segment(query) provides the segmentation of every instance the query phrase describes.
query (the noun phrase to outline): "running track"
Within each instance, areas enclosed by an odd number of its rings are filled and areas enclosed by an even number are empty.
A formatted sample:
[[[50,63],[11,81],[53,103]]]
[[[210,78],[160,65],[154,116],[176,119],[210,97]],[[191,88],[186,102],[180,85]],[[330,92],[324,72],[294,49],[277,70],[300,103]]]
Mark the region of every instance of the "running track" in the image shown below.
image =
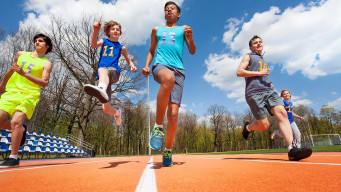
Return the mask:
[[[300,191],[341,191],[341,152],[324,153],[316,151],[310,158],[297,162],[288,161],[287,154],[252,154],[230,155],[173,155],[174,166],[170,167],[162,167],[162,156],[143,156],[121,157],[41,160],[33,160],[21,161],[19,168],[9,169],[0,169],[0,191],[126,191],[201,191]]]

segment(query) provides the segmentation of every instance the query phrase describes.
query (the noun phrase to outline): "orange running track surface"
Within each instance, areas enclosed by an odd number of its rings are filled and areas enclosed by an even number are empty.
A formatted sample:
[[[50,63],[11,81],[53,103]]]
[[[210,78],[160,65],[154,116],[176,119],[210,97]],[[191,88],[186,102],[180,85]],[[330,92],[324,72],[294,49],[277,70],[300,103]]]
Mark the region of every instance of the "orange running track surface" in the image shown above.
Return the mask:
[[[170,167],[162,167],[162,155],[153,156],[153,162],[150,170],[155,172],[155,180],[158,191],[263,191],[341,191],[341,152],[321,153],[316,152],[309,158],[298,162],[288,161],[287,154],[252,154],[230,155],[173,155],[174,166]],[[150,156],[134,156],[130,157],[91,158],[71,159],[43,160],[34,160],[20,161],[20,168],[0,169],[0,191],[135,191],[148,162],[152,160]]]

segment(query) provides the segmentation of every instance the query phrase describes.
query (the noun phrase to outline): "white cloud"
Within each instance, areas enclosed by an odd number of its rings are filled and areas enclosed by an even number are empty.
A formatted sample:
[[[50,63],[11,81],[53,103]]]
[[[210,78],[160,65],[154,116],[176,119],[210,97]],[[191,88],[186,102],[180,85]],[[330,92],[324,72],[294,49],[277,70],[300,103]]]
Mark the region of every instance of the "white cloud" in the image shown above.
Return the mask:
[[[234,55],[228,54],[221,54],[211,53],[206,60],[207,70],[204,79],[212,85],[226,91],[228,98],[235,98],[239,102],[243,101],[244,93],[242,90],[244,87],[242,83],[243,78],[236,78],[235,72],[241,60],[242,56],[249,52],[248,42],[251,37],[256,34],[263,38],[265,56],[265,60],[273,65],[280,64],[282,70],[291,75],[297,72],[301,72],[306,78],[315,79],[322,76],[341,73],[340,62],[337,62],[341,56],[339,49],[341,42],[341,38],[340,34],[341,28],[341,13],[338,8],[341,7],[341,1],[337,0],[326,0],[305,5],[301,4],[293,8],[288,8],[283,11],[276,7],[272,7],[267,11],[259,13],[255,13],[249,21],[238,24],[237,20],[229,20],[228,30],[223,35],[223,41]]]
[[[328,105],[328,106],[332,107],[337,110],[341,110],[341,97],[339,97],[339,98],[333,101],[327,103]]]
[[[233,99],[237,99],[239,103],[245,99],[239,97],[244,94],[245,82],[244,78],[237,78],[236,73],[237,68],[242,57],[236,57],[234,58],[227,54],[210,54],[208,58],[204,61],[207,66],[207,70],[204,75],[204,79],[208,82],[214,87],[217,87],[222,90],[227,92],[227,97]]]
[[[120,40],[131,44],[138,45],[145,44],[147,39],[150,37],[151,29],[155,26],[164,24],[164,14],[163,9],[164,5],[167,0],[113,0],[109,3],[105,3],[99,0],[48,0],[50,1],[42,0],[27,0],[25,4],[25,10],[29,12],[28,17],[19,25],[35,24],[39,23],[43,26],[49,24],[50,22],[49,18],[53,15],[69,20],[67,21],[80,19],[85,14],[95,14],[103,17],[103,21],[114,20],[118,22],[122,25],[122,30],[123,34]],[[176,0],[177,4],[181,7],[183,0]]]
[[[311,105],[313,102],[311,100],[305,99],[300,99],[302,100],[297,100],[293,102],[294,104],[294,106],[304,105],[307,106]]]

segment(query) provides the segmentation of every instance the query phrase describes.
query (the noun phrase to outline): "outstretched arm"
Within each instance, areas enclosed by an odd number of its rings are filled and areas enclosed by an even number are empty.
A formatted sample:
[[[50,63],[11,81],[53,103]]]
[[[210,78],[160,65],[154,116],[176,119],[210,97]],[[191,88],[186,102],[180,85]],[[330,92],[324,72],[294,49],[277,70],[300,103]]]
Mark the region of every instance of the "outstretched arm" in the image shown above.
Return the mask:
[[[14,72],[14,69],[13,71],[11,67],[10,69],[8,69],[3,78],[0,84],[0,93],[4,93],[5,92],[5,88],[4,88],[6,85],[8,81]],[[17,64],[17,61],[19,57],[23,52],[17,52],[16,57],[15,55],[15,59],[12,65]]]
[[[126,47],[123,46],[121,52],[121,53],[125,58],[125,59],[130,67],[131,71],[135,73],[137,72],[137,68],[136,67],[129,57],[128,54]]]
[[[100,29],[101,28],[101,24],[100,21],[96,21],[93,26],[94,26],[94,32],[92,38],[92,40],[91,44],[92,48],[97,48],[101,46],[102,46],[103,42],[102,38],[100,41],[97,41],[97,37]]]
[[[298,115],[293,112],[292,111],[293,117],[299,118],[300,120],[304,120],[304,118]]]
[[[193,39],[193,33],[192,28],[186,25],[183,26],[185,33],[185,37],[187,46],[189,50],[190,54],[193,54],[191,55],[195,54],[196,50],[196,46]]]
[[[249,71],[245,69],[249,66],[250,61],[250,57],[249,55],[245,55],[242,60],[237,70],[237,76],[240,77],[245,77],[260,76],[264,76],[269,75],[269,71],[271,71],[267,68],[264,68],[260,71]]]
[[[145,67],[142,69],[142,73],[144,76],[148,76],[150,72],[150,70],[149,66],[151,63],[153,59],[154,55],[157,45],[156,30],[157,32],[158,27],[159,26],[152,28],[151,38],[151,42],[149,51],[147,55]]]

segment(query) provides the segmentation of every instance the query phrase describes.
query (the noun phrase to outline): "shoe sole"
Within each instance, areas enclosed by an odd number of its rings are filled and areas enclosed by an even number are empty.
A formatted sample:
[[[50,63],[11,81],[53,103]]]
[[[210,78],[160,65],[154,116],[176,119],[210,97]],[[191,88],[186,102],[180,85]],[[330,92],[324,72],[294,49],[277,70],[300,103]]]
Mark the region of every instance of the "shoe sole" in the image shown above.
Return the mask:
[[[18,165],[14,165],[16,166],[0,166],[0,169],[11,168],[16,168],[20,166]]]
[[[298,156],[294,157],[289,157],[289,160],[292,161],[297,161],[310,157],[312,153],[312,149],[308,148],[305,148],[305,149],[300,152],[302,153],[295,154]]]
[[[106,103],[110,101],[108,100],[102,96],[100,92],[92,87],[85,85],[84,88],[84,90],[87,94],[96,98],[102,103]]]
[[[161,165],[164,167],[172,167],[174,165],[172,164],[170,165]]]
[[[161,151],[162,146],[160,149],[156,149],[151,146],[149,142],[149,147],[154,150],[157,151]]]
[[[27,125],[25,125],[25,131],[23,132],[23,136],[21,141],[20,146],[21,147],[25,145],[26,141],[27,129],[28,131]]]

